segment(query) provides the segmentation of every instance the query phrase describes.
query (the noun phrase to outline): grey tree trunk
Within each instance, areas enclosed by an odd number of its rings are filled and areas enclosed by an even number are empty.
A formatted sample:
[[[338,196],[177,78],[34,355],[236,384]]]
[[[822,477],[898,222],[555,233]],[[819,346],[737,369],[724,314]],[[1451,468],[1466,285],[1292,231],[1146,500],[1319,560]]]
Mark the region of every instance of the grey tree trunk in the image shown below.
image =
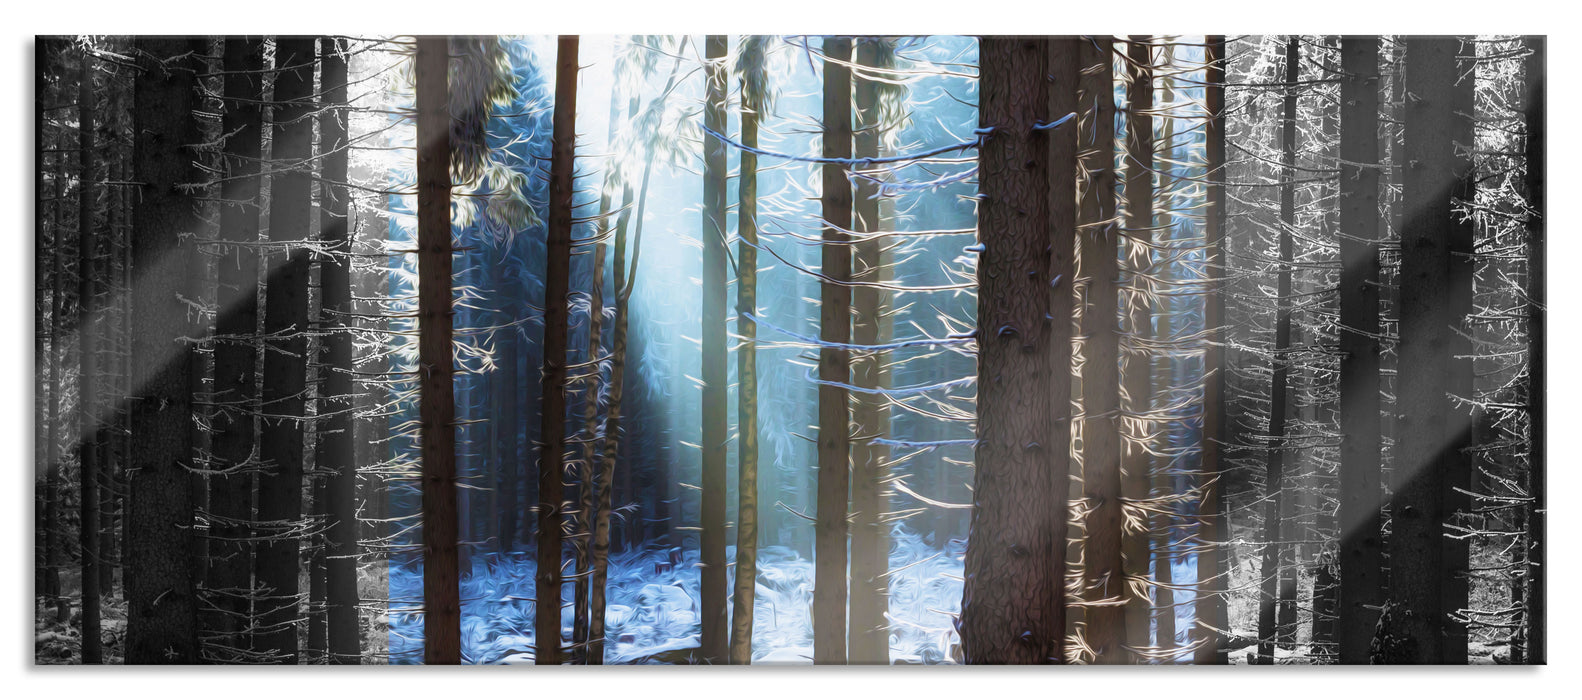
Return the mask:
[[[1339,659],[1342,664],[1365,664],[1378,615],[1376,609],[1383,599],[1383,566],[1380,373],[1379,244],[1381,219],[1378,169],[1364,165],[1380,162],[1378,131],[1379,87],[1378,39],[1374,37],[1346,37],[1341,40],[1342,63],[1340,156],[1341,160],[1339,242],[1342,267],[1340,285],[1340,406],[1341,460],[1339,466],[1339,587],[1337,635]]]
[[[203,70],[198,58],[209,51],[206,39],[145,38],[135,41],[140,67],[134,80],[134,180],[142,184],[133,211],[133,264],[139,284],[132,289],[132,307],[137,315],[132,346],[134,409],[131,418],[132,447],[126,527],[127,537],[125,582],[128,617],[125,656],[127,664],[195,663],[198,659],[197,602],[190,571],[194,546],[192,481],[188,471],[194,457],[193,396],[189,368],[196,360],[192,347],[177,338],[196,336],[186,305],[168,286],[168,280],[199,270],[197,251],[181,243],[182,236],[201,227],[195,203],[179,186],[202,181],[187,148],[201,139],[198,121],[192,114],[199,106],[197,74]]]
[[[313,124],[310,117],[316,59],[315,40],[310,38],[280,38],[276,50],[276,65],[280,70],[275,84],[272,145],[269,226],[270,254],[264,258],[271,272],[265,289],[264,331],[274,352],[264,352],[261,401],[268,418],[264,420],[258,449],[265,466],[258,485],[258,519],[271,524],[256,552],[256,574],[261,597],[257,601],[260,630],[254,637],[255,651],[271,655],[274,662],[296,664],[298,657],[298,622],[301,617],[300,582],[300,536],[293,531],[302,518],[305,450],[304,424],[307,390],[308,309],[311,262],[308,250],[299,243],[309,237],[311,209]]]

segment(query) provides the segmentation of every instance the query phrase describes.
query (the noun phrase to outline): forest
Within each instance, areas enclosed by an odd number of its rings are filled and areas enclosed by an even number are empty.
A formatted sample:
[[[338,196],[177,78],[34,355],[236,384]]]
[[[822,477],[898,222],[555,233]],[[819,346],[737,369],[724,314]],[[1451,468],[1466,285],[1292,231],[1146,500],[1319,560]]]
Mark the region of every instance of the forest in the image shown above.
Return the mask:
[[[754,35],[365,36],[38,36],[34,38],[33,664],[359,665],[1025,665],[1539,665],[1547,663],[1545,36],[1509,35],[758,36]]]

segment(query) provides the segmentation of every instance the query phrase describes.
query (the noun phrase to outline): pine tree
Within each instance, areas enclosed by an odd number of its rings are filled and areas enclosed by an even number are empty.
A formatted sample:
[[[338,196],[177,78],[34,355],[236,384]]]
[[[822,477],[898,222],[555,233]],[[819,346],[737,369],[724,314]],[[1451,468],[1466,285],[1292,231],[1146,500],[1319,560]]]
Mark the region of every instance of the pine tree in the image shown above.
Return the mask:
[[[536,664],[558,665],[562,662],[561,635],[561,581],[565,422],[565,389],[572,201],[574,193],[573,172],[579,38],[575,36],[560,36],[558,46],[545,279],[545,314],[543,384],[539,466],[538,556],[535,611]]]
[[[726,489],[727,410],[726,281],[726,181],[728,167],[724,143],[717,138],[704,139],[704,175],[701,231],[703,252],[701,334],[702,411],[701,606],[701,657],[710,663],[723,663],[727,656]],[[710,34],[705,41],[705,102],[703,110],[704,126],[716,133],[724,133],[726,121],[728,37]]]
[[[817,519],[815,526],[816,566],[813,611],[815,664],[843,664],[847,662],[848,552],[849,447],[850,443],[848,392],[850,377],[849,351],[843,348],[851,342],[851,252],[849,244],[852,219],[852,191],[843,166],[829,161],[822,166],[822,209],[823,229],[821,253],[820,339],[824,344],[819,351]],[[851,38],[829,37],[823,40],[823,158],[830,159],[850,158],[852,145],[851,94]]]
[[[1153,309],[1155,297],[1152,283],[1154,207],[1153,197],[1154,143],[1153,132],[1154,78],[1151,37],[1144,35],[1129,36],[1127,58],[1131,78],[1127,87],[1125,209],[1124,247],[1129,281],[1124,289],[1126,332],[1122,340],[1121,395],[1122,426],[1121,455],[1121,497],[1134,504],[1149,498],[1150,445],[1154,423],[1149,417],[1152,406],[1150,341],[1153,337]],[[1150,547],[1146,516],[1141,516],[1135,525],[1124,528],[1120,539],[1126,579],[1150,580]],[[1151,614],[1148,588],[1126,592],[1125,643],[1132,648],[1149,647]]]
[[[330,471],[325,488],[329,521],[326,534],[327,550],[324,557],[327,616],[327,649],[331,663],[361,664],[357,582],[358,526],[356,507],[357,466],[353,440],[352,338],[347,322],[354,312],[351,288],[352,241],[349,230],[348,153],[348,81],[345,39],[324,36],[320,41],[322,71],[321,86],[323,109],[319,117],[320,141],[324,152],[321,191],[321,236],[332,255],[320,262],[320,285],[322,291],[322,382],[320,396],[329,398],[328,417],[319,419],[316,470]]]
[[[733,584],[729,660],[730,664],[743,665],[751,663],[757,570],[758,508],[758,392],[756,350],[758,211],[757,155],[751,149],[758,148],[758,127],[769,106],[766,83],[767,37],[749,36],[742,39],[737,64],[741,91],[740,116],[742,149],[738,190],[737,305],[737,330],[743,341],[738,351],[738,506],[735,578]]]
[[[1281,543],[1282,523],[1290,501],[1285,491],[1286,430],[1290,363],[1293,242],[1292,231],[1295,221],[1295,180],[1297,83],[1300,57],[1300,37],[1292,36],[1287,39],[1284,63],[1286,89],[1282,126],[1282,151],[1280,223],[1277,281],[1275,293],[1276,328],[1271,360],[1272,372],[1266,469],[1263,531],[1264,539],[1260,576],[1262,583],[1258,622],[1258,663],[1274,664],[1276,643],[1287,633],[1277,622],[1277,607],[1294,604],[1285,588],[1290,548]]]
[[[1339,244],[1342,267],[1340,286],[1340,405],[1341,461],[1339,467],[1339,522],[1342,534],[1339,551],[1338,645],[1341,664],[1365,664],[1378,615],[1373,612],[1382,601],[1383,543],[1380,508],[1382,504],[1380,384],[1379,253],[1380,226],[1379,169],[1368,166],[1378,162],[1379,59],[1377,37],[1346,37],[1341,40],[1341,151]]]
[[[1527,254],[1529,268],[1527,281],[1528,315],[1527,343],[1529,348],[1527,398],[1529,429],[1528,492],[1531,498],[1528,516],[1530,544],[1528,554],[1528,604],[1525,617],[1529,626],[1526,640],[1528,664],[1547,664],[1547,570],[1544,565],[1547,561],[1547,420],[1546,382],[1547,342],[1546,187],[1546,118],[1547,38],[1540,35],[1526,39],[1531,51],[1525,60],[1526,100],[1526,174],[1529,238]]]
[[[1081,105],[1092,105],[1080,124],[1079,143],[1084,177],[1078,215],[1080,267],[1088,278],[1081,332],[1085,339],[1082,369],[1084,500],[1092,504],[1087,516],[1083,588],[1086,603],[1109,602],[1086,608],[1086,641],[1100,664],[1125,664],[1131,659],[1124,647],[1127,609],[1115,604],[1130,595],[1125,582],[1122,553],[1123,526],[1119,411],[1120,407],[1118,362],[1111,361],[1119,355],[1119,231],[1117,225],[1114,156],[1113,38],[1093,36],[1083,41],[1080,49],[1083,71],[1079,80]]]
[[[99,385],[101,381],[98,365],[97,336],[101,329],[94,316],[98,313],[97,288],[101,272],[98,264],[97,237],[94,222],[99,177],[95,155],[94,125],[95,113],[94,64],[88,51],[83,50],[80,57],[77,104],[78,114],[78,289],[77,319],[79,358],[78,389],[78,455],[80,471],[79,513],[79,546],[81,561],[81,651],[83,664],[102,664],[101,611],[98,582],[101,557],[99,550],[100,508],[99,486],[101,467],[98,461],[101,432],[99,417]]]
[[[256,555],[261,630],[254,637],[255,651],[271,654],[274,661],[295,665],[298,655],[300,536],[294,531],[302,516],[305,446],[303,420],[306,408],[310,261],[308,249],[301,244],[309,235],[313,173],[308,171],[313,153],[312,99],[316,61],[315,40],[311,37],[278,39],[276,50],[277,75],[274,98],[269,235],[273,250],[266,260],[271,271],[265,291],[264,332],[273,351],[264,353],[261,400],[266,414],[258,448],[265,467],[258,484],[258,519],[277,531],[259,543]]]
[[[453,355],[453,322],[451,200],[451,144],[448,93],[449,41],[442,37],[418,37],[414,65],[416,97],[418,260],[418,298],[421,461],[424,617],[424,662],[431,665],[455,665],[461,661],[455,414]]]
[[[873,441],[890,430],[885,396],[861,392],[852,398],[853,421],[851,507],[855,521],[851,530],[849,627],[849,662],[856,664],[889,664],[888,589],[884,575],[889,568],[888,524],[881,516],[888,510],[883,493],[887,486],[889,449]],[[857,345],[877,345],[882,341],[886,296],[879,286],[885,283],[885,239],[873,235],[881,230],[879,188],[872,178],[857,180],[853,208],[854,229],[861,237],[853,245],[853,292],[853,342]],[[884,116],[881,110],[879,81],[859,73],[855,80],[854,99],[857,123],[853,139],[855,158],[878,157]],[[866,389],[882,389],[881,375],[889,354],[877,351],[860,352],[852,361],[852,385]],[[855,53],[856,65],[879,67],[892,60],[893,47],[883,38],[858,38]]]
[[[197,601],[189,572],[192,560],[194,508],[188,469],[194,457],[193,396],[189,368],[196,361],[193,349],[179,338],[196,336],[186,305],[165,283],[198,268],[196,250],[180,240],[185,233],[200,229],[195,203],[181,188],[202,179],[187,149],[202,139],[194,112],[198,107],[198,57],[207,54],[208,44],[204,39],[142,38],[135,41],[139,66],[134,85],[133,131],[136,135],[133,179],[142,185],[133,210],[133,265],[139,281],[132,290],[132,306],[138,318],[131,348],[136,409],[131,416],[132,453],[129,468],[125,586],[128,615],[124,657],[128,664],[195,663],[198,659]]]
[[[1198,645],[1193,658],[1196,665],[1224,665],[1227,660],[1221,630],[1228,630],[1227,603],[1222,591],[1228,588],[1225,576],[1227,521],[1225,517],[1223,476],[1226,470],[1225,447],[1228,443],[1225,348],[1230,328],[1225,323],[1225,285],[1229,273],[1226,254],[1225,187],[1221,184],[1208,186],[1204,226],[1207,274],[1211,278],[1204,303],[1204,326],[1213,339],[1205,345],[1204,414],[1200,489],[1203,495],[1198,508],[1197,585],[1194,607],[1198,623],[1193,635]],[[1225,36],[1213,35],[1206,38],[1204,108],[1207,113],[1205,141],[1206,175],[1211,182],[1225,181]]]
[[[1064,296],[1071,269],[1071,233],[1075,228],[1076,131],[1052,127],[1051,108],[1071,102],[1051,97],[1051,76],[1066,79],[1052,90],[1070,90],[1077,67],[1050,65],[1075,61],[1078,53],[1065,43],[1052,50],[1048,39],[997,37],[980,40],[982,75],[980,123],[992,130],[980,149],[980,210],[978,412],[972,520],[966,555],[961,627],[963,657],[969,663],[1058,663],[1063,655],[1066,473],[1059,455],[1068,452],[1068,434],[1056,428],[1062,403],[1069,410],[1069,368],[1054,363],[1070,351],[1069,325],[1052,317],[1053,299]],[[1052,220],[1052,210],[1065,221]]]
[[[208,651],[215,660],[226,660],[251,646],[249,628],[254,547],[247,541],[253,516],[255,472],[252,468],[257,447],[258,296],[259,281],[257,246],[260,235],[260,157],[262,148],[264,43],[260,38],[227,38],[223,55],[225,109],[221,125],[226,137],[222,173],[219,239],[224,245],[218,264],[216,335],[221,338],[214,348],[215,402],[226,408],[216,412],[211,445],[218,470],[208,478],[211,547],[205,582],[209,613],[204,623],[205,632],[216,636]]]
[[[1452,293],[1450,275],[1454,221],[1451,204],[1463,169],[1451,138],[1461,117],[1454,114],[1454,80],[1459,42],[1456,38],[1407,38],[1404,89],[1411,97],[1406,100],[1402,144],[1405,167],[1402,205],[1407,213],[1402,232],[1399,315],[1400,333],[1396,397],[1403,410],[1398,411],[1389,546],[1390,569],[1387,618],[1376,642],[1386,663],[1443,663],[1446,658],[1446,582],[1442,577],[1447,563],[1443,529],[1454,451],[1462,446],[1449,433],[1456,421],[1448,394],[1452,317],[1447,299]]]

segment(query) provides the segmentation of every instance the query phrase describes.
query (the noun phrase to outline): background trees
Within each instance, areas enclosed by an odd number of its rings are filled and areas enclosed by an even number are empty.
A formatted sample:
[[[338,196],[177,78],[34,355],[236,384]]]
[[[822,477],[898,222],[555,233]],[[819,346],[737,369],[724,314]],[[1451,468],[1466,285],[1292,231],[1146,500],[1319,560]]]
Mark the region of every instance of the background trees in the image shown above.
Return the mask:
[[[38,659],[138,662],[940,663],[1525,662],[1544,658],[1542,51],[1524,37],[740,37],[498,38],[45,39],[39,43],[38,188]]]

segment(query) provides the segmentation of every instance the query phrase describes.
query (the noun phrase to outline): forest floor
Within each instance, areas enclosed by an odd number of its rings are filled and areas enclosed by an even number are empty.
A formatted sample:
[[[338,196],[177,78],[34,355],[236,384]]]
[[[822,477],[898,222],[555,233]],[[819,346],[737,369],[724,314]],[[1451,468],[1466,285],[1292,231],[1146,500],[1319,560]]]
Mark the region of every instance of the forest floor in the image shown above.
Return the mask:
[[[690,650],[700,645],[698,557],[695,549],[649,547],[610,556],[606,664],[688,663]],[[937,549],[916,535],[900,532],[892,541],[890,587],[891,655],[892,663],[934,664],[952,663],[959,644],[953,621],[961,606],[963,541],[953,539]],[[472,558],[472,572],[462,578],[464,663],[483,664],[533,663],[533,628],[534,560],[526,554],[493,554]],[[812,655],[811,617],[814,564],[787,547],[773,546],[759,548],[752,658],[755,664],[810,664]],[[390,663],[416,663],[421,657],[422,614],[408,606],[391,606]],[[408,564],[391,568],[391,600],[421,600],[422,567]],[[569,645],[572,614],[566,610],[563,637]],[[566,586],[564,599],[571,600],[571,585]]]

